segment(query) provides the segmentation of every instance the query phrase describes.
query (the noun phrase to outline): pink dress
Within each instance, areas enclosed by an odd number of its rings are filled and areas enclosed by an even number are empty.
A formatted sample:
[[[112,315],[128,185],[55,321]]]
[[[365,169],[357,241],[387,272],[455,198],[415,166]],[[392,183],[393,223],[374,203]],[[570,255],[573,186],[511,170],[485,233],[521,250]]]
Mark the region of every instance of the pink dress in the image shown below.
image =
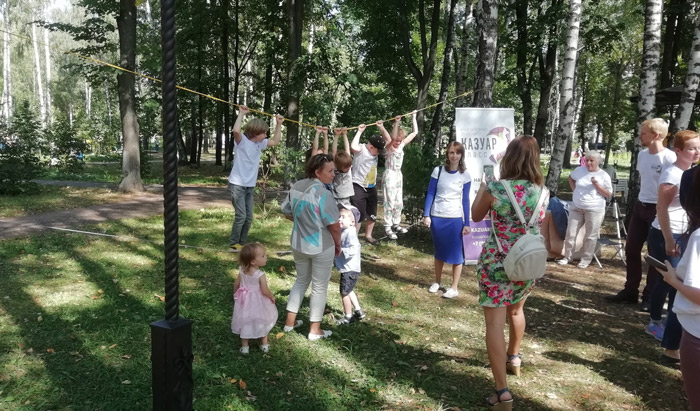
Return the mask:
[[[260,277],[265,274],[259,270],[255,271],[252,275],[247,275],[239,268],[239,288],[234,295],[234,306],[231,327],[233,334],[239,334],[241,339],[254,339],[267,336],[270,331],[277,321],[278,313],[275,304],[262,294],[260,287]]]

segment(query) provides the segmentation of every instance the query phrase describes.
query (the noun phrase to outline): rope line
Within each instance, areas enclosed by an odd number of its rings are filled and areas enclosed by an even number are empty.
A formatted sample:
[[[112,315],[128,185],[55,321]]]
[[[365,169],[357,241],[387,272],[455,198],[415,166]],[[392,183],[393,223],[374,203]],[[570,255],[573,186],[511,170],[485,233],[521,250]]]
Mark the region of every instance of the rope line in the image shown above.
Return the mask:
[[[106,62],[96,58],[80,54],[80,53],[69,50],[61,53],[70,55],[105,66],[162,84],[162,80],[151,76],[127,69],[117,65]],[[175,85],[177,89],[232,106],[238,108],[243,106],[205,93],[203,93],[186,87]],[[473,94],[473,90],[447,98],[444,100],[414,111],[419,112],[436,107],[442,104],[445,104],[458,98],[467,96]],[[292,119],[284,118],[284,121],[315,129],[319,126]],[[29,41],[33,41],[30,37],[10,32],[0,28],[0,32]],[[255,109],[249,108],[249,111],[268,117],[275,118],[275,114],[268,113]],[[375,126],[377,121],[389,121],[394,120],[397,116],[364,124],[368,127]],[[346,128],[348,131],[358,129],[359,126]],[[413,111],[400,115],[400,117],[404,117],[413,113]],[[36,43],[43,45],[47,44],[37,39]]]

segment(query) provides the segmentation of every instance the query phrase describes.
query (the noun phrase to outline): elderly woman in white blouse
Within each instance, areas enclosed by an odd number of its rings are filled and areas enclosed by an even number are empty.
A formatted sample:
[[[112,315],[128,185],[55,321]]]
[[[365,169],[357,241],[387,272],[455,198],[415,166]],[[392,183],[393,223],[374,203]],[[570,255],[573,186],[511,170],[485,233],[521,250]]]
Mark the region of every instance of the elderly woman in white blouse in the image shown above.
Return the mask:
[[[589,151],[584,154],[585,166],[579,166],[569,175],[569,183],[573,193],[573,200],[569,208],[569,216],[564,247],[564,258],[557,261],[561,265],[566,265],[571,261],[575,242],[578,231],[583,227],[585,234],[580,260],[578,267],[584,269],[588,267],[595,251],[599,230],[605,215],[606,199],[612,196],[612,185],[610,177],[605,171],[599,168],[601,157],[597,151]]]

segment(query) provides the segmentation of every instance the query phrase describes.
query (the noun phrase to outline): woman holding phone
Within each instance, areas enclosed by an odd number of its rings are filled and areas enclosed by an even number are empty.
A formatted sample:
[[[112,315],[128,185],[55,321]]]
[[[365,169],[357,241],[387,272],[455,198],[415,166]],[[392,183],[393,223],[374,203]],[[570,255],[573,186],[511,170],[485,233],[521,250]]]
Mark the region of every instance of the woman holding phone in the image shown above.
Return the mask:
[[[569,208],[569,216],[564,247],[564,257],[556,262],[561,265],[567,265],[572,259],[573,251],[577,233],[581,228],[585,229],[585,234],[580,261],[577,267],[584,269],[588,267],[593,257],[600,229],[605,213],[606,199],[612,196],[612,184],[608,173],[598,167],[602,158],[597,151],[589,151],[584,154],[585,166],[579,166],[569,175],[569,183],[573,193],[573,200]]]
[[[661,271],[664,281],[678,291],[673,309],[682,328],[682,338],[680,344],[680,355],[683,359],[680,365],[684,387],[690,406],[690,411],[700,411],[700,405],[700,356],[700,196],[694,195],[689,197],[686,209],[688,217],[688,229],[687,246],[676,268],[669,261],[665,261],[667,271]],[[696,193],[700,192],[700,178],[695,177],[692,183],[692,192]]]

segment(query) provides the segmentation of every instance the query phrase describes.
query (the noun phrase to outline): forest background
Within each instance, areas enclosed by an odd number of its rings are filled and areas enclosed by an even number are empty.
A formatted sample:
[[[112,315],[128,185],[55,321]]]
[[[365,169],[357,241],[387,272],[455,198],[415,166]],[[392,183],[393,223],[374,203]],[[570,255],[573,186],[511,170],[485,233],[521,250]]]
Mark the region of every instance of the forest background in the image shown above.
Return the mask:
[[[369,123],[418,109],[419,141],[408,153],[407,196],[421,196],[430,168],[437,163],[439,150],[455,137],[454,107],[515,107],[517,133],[535,135],[549,161],[547,184],[554,191],[573,150],[580,145],[604,149],[607,163],[612,151],[632,152],[629,198],[636,198],[639,183],[634,167],[639,144],[635,137],[644,119],[662,115],[671,122],[671,130],[698,128],[692,116],[700,74],[700,8],[696,0],[479,0],[399,0],[391,3],[368,0],[261,1],[223,0],[177,2],[177,85],[205,94],[178,91],[180,165],[200,166],[202,153],[213,153],[216,165],[228,168],[232,159],[232,127],[236,103],[305,123],[336,127]],[[98,155],[116,152],[121,156],[123,178],[119,187],[124,191],[140,191],[144,154],[162,143],[160,82],[100,64],[104,62],[155,78],[160,78],[160,4],[152,0],[0,0],[2,20],[2,95],[0,111],[0,180],[3,193],[24,192],[30,180],[49,167],[79,167],[76,152]],[[279,175],[289,176],[302,165],[301,152],[308,148],[314,129],[286,121],[284,144],[266,159],[267,164],[286,164],[276,168]],[[675,103],[657,97],[657,91],[673,88]],[[226,104],[207,98],[207,94],[233,104]]]

